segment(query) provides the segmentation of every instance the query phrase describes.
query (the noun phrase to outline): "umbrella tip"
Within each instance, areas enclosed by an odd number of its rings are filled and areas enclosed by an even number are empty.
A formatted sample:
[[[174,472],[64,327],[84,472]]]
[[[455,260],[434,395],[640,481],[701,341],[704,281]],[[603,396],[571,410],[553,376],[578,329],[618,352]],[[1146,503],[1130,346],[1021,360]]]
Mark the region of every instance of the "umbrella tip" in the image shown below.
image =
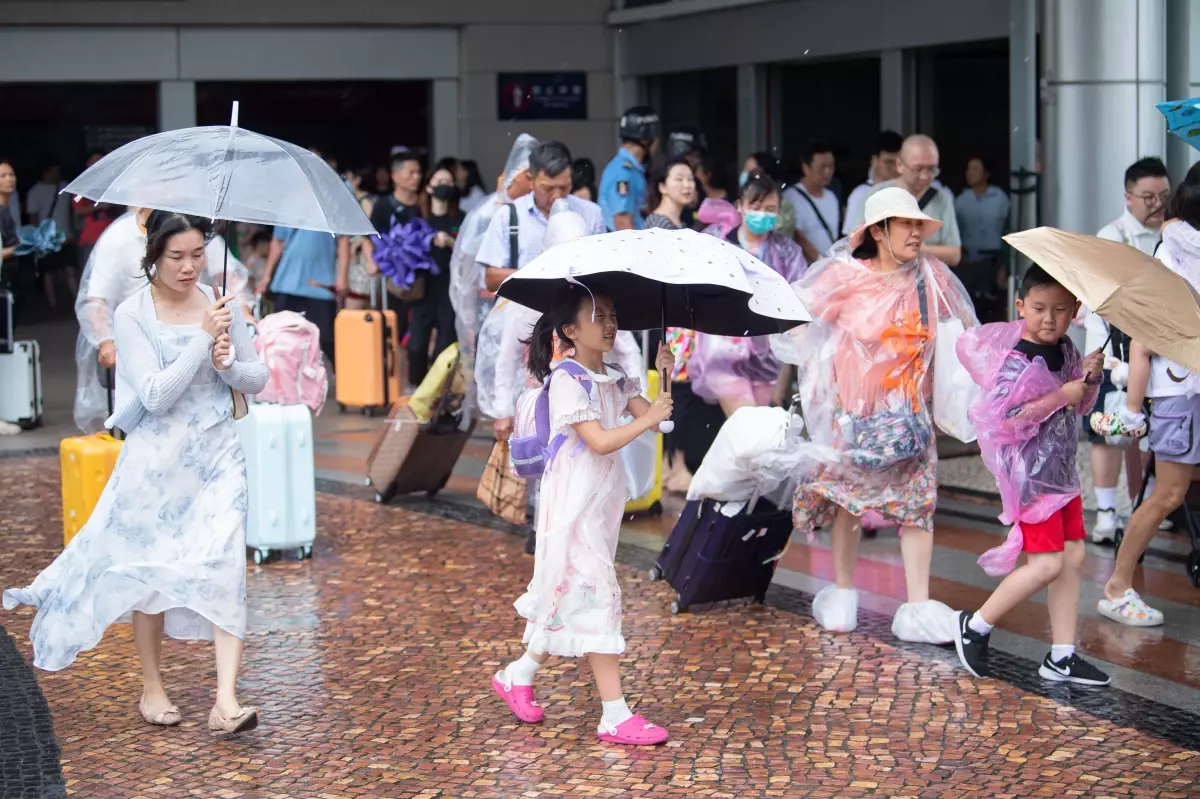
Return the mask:
[[[239,101],[234,100],[232,104],[231,118],[230,127],[238,127],[239,105]]]

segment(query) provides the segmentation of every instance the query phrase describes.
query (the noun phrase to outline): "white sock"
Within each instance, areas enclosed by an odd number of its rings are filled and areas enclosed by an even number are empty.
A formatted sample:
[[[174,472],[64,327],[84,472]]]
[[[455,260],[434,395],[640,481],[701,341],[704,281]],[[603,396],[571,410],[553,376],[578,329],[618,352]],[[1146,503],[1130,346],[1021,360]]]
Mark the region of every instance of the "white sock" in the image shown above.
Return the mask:
[[[542,665],[535,660],[526,652],[520,659],[509,664],[506,670],[506,675],[511,685],[522,686],[532,686],[534,677]]]
[[[1096,487],[1094,490],[1095,494],[1095,498],[1098,510],[1115,510],[1117,489],[1115,488],[1104,488]]]
[[[971,617],[968,623],[969,628],[981,635],[988,635],[992,630],[994,625],[990,624],[981,616],[979,612],[975,612]]]
[[[1149,499],[1152,495],[1154,491],[1155,487],[1155,477],[1151,476],[1146,483],[1145,489],[1144,500]]]
[[[1053,662],[1057,663],[1072,656],[1076,650],[1074,645],[1057,645],[1052,645],[1050,657]]]
[[[601,725],[609,730],[614,729],[634,715],[628,707],[624,697],[611,701],[602,701],[602,708],[603,712],[601,721]]]

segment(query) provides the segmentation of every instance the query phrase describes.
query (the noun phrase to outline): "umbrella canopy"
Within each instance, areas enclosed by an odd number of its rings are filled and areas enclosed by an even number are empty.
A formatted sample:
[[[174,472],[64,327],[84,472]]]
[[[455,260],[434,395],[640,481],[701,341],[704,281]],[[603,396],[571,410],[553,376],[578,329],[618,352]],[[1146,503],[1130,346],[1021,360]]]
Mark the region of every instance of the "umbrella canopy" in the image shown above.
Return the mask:
[[[500,287],[498,295],[540,312],[547,311],[567,281],[576,282],[612,298],[622,330],[644,330],[667,326],[683,327],[715,335],[750,336],[782,332],[812,319],[784,278],[743,250],[719,238],[687,230],[646,229],[620,231],[577,239],[546,252],[509,277]]]
[[[1176,362],[1195,372],[1200,372],[1200,296],[1188,281],[1157,260],[1128,245],[1048,227],[1006,235],[1005,241],[1040,265],[1092,311],[1156,353]]]
[[[376,232],[342,179],[320,157],[301,147],[236,126],[236,108],[231,125],[189,128],[158,133],[130,142],[97,161],[65,188],[63,192],[117,205],[158,209],[208,218],[304,229],[348,235],[371,235]]]
[[[1193,148],[1200,149],[1200,97],[1185,100],[1164,102],[1156,104],[1156,108],[1163,114],[1166,119],[1169,131],[1190,144]]]

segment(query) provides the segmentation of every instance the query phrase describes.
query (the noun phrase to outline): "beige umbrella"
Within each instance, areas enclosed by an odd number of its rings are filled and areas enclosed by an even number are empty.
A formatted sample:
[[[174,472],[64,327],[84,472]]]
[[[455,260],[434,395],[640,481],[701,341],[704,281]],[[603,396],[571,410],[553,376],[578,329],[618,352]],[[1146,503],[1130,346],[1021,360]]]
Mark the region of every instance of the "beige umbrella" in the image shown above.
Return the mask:
[[[1200,296],[1188,281],[1157,260],[1126,244],[1047,227],[1005,235],[1006,241],[1046,270],[1093,312],[1153,351],[1200,374]]]

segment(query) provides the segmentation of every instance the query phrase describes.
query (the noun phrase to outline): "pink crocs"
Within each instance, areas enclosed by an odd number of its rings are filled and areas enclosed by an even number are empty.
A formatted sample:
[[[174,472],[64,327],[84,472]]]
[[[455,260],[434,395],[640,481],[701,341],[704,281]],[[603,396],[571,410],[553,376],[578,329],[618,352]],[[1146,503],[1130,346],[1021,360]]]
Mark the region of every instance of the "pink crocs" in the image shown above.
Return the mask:
[[[598,732],[598,736],[601,740],[619,744],[635,746],[654,746],[663,744],[668,740],[669,735],[666,729],[647,722],[640,714],[636,714],[610,731]]]
[[[544,719],[544,711],[534,698],[532,686],[506,686],[498,673],[492,680],[493,691],[505,701],[512,712],[522,723],[541,723]]]

